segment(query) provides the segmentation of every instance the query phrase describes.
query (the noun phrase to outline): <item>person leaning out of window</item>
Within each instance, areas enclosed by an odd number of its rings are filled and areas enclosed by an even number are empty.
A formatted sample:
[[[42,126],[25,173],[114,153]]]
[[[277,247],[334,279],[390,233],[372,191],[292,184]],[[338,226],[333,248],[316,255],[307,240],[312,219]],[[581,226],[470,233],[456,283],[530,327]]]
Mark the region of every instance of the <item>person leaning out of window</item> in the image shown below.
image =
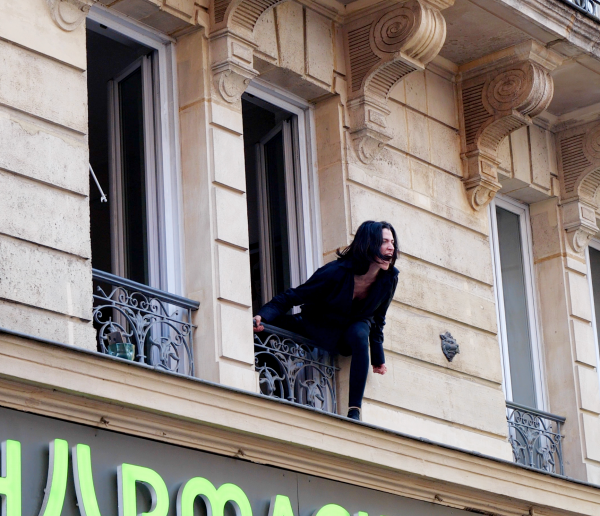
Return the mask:
[[[331,353],[339,353],[344,356],[352,356],[350,372],[349,401],[348,417],[360,421],[360,413],[369,367],[369,350],[373,372],[382,375],[387,372],[383,348],[385,317],[397,285],[399,272],[394,265],[399,254],[396,233],[392,225],[386,222],[365,221],[361,224],[352,243],[343,250],[336,251],[338,258],[320,268],[303,284],[276,296],[261,308],[254,318],[254,331],[259,332],[264,330],[263,322],[291,331],[313,340],[317,346]],[[301,306],[301,313],[293,315],[286,314],[294,306]]]

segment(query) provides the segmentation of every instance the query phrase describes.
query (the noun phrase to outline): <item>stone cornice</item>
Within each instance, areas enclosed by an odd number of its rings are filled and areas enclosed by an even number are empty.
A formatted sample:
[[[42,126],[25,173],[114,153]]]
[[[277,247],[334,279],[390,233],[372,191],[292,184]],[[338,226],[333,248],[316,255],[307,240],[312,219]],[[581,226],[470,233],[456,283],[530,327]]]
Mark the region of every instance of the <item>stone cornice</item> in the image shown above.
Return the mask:
[[[512,516],[528,514],[553,515],[600,515],[600,488],[532,471],[504,461],[491,459],[330,416],[314,411],[201,382],[161,373],[121,361],[108,359],[92,354],[0,334],[0,405],[98,427],[302,472],[391,493],[476,512]]]

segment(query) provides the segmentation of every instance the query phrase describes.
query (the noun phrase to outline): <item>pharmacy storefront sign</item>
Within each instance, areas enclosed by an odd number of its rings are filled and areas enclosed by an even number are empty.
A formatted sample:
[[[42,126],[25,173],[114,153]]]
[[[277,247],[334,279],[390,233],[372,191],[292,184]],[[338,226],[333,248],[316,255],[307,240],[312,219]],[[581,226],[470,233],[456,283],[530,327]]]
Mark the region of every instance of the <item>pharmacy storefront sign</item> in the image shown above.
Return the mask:
[[[464,516],[461,511],[294,472],[112,432],[6,409],[0,407],[1,474],[0,479],[0,496],[2,500],[2,516],[288,516]]]

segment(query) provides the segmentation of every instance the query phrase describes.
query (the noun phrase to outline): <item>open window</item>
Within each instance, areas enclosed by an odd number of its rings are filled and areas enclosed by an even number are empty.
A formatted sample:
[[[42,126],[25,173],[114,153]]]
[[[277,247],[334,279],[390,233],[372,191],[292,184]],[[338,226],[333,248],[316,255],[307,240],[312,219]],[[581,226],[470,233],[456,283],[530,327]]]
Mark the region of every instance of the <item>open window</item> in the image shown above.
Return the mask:
[[[306,131],[302,112],[288,110],[281,106],[267,101],[257,94],[247,93],[242,97],[249,234],[253,309],[254,313],[275,295],[303,282],[314,269],[312,265],[310,234],[311,217],[305,212],[309,202],[307,191]]]
[[[600,322],[600,240],[594,239],[590,241],[587,251],[588,276],[590,287],[590,291],[592,299],[592,322],[594,330],[597,371],[600,376],[600,330],[599,326]]]
[[[92,267],[145,285],[177,293],[181,290],[179,259],[179,230],[177,156],[172,94],[173,86],[171,43],[99,8],[93,8],[87,21],[89,157],[92,173],[90,177],[90,199]],[[108,202],[102,199],[103,192]]]
[[[495,276],[495,288],[497,300],[498,327],[504,373],[504,387],[507,400],[528,407],[544,410],[544,391],[542,381],[542,364],[535,307],[535,296],[533,280],[532,249],[528,206],[498,195],[490,206],[492,246]]]

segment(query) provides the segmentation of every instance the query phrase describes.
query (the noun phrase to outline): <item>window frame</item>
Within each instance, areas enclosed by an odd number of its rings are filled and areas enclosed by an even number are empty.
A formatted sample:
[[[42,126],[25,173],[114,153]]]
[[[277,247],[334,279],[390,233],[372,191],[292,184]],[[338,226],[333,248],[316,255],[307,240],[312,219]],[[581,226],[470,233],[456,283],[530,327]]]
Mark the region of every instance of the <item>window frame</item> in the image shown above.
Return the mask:
[[[159,242],[157,249],[159,267],[155,274],[150,275],[151,286],[183,296],[184,274],[183,260],[184,252],[181,177],[181,166],[178,112],[174,107],[179,105],[177,91],[177,75],[174,39],[128,18],[113,12],[97,4],[89,10],[88,18],[109,28],[152,49],[156,57],[153,72],[154,125],[157,129],[155,141],[156,224],[155,241]]]
[[[547,395],[544,382],[545,372],[539,325],[537,291],[535,287],[531,225],[529,211],[529,206],[497,193],[489,206],[490,226],[490,240],[494,281],[494,288],[498,329],[498,336],[503,374],[503,381],[502,385],[506,401],[513,401],[512,384],[510,373],[510,361],[508,353],[508,347],[499,246],[496,213],[497,206],[519,216],[519,225],[521,234],[523,266],[530,333],[530,339],[537,407],[531,407],[540,410],[547,410]]]
[[[305,282],[322,263],[322,252],[318,179],[315,149],[316,136],[314,130],[314,111],[312,106],[303,99],[273,85],[258,79],[253,79],[247,87],[246,92],[262,100],[285,110],[296,116],[298,140],[298,150],[294,158],[299,169],[297,185],[300,191],[300,205],[296,205],[296,218],[299,223],[298,227],[304,231],[301,236],[302,244],[298,258],[299,269],[298,274],[291,270],[292,286],[296,286],[295,281],[299,284]]]
[[[589,246],[600,252],[600,239],[596,238],[592,238],[585,250],[586,265],[587,277],[589,289],[591,305],[592,326],[594,337],[596,361],[596,370],[600,384],[600,343],[598,339],[598,334],[597,327],[598,321],[596,320],[594,294],[593,289],[591,267],[589,253]]]

